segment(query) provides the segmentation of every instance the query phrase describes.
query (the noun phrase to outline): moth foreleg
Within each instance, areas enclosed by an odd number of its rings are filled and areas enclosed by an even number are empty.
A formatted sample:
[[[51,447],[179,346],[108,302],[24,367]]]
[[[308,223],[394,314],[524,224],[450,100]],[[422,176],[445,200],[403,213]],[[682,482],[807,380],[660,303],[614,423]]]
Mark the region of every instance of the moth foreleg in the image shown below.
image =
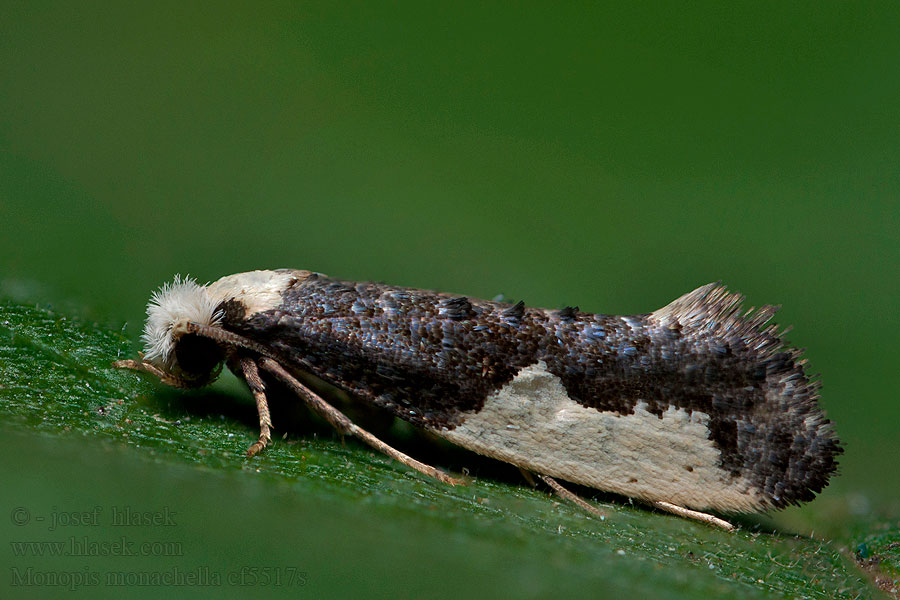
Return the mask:
[[[265,392],[265,387],[261,378],[255,361],[247,357],[240,357],[238,361],[245,380],[256,401],[260,424],[260,433],[258,441],[251,445],[247,451],[247,456],[252,457],[266,447],[271,440],[272,422]]]
[[[113,366],[117,368],[125,368],[149,373],[158,377],[161,382],[167,385],[178,388],[183,388],[187,387],[182,379],[178,378],[163,371],[151,363],[142,361],[137,361],[130,359],[118,360],[113,362]]]
[[[277,377],[281,380],[306,403],[308,407],[327,421],[337,430],[343,434],[353,435],[373,448],[402,463],[426,475],[452,485],[466,485],[463,480],[454,478],[435,468],[420,462],[388,445],[356,425],[342,413],[301,383],[287,371],[275,360],[264,357],[259,359],[259,366]]]

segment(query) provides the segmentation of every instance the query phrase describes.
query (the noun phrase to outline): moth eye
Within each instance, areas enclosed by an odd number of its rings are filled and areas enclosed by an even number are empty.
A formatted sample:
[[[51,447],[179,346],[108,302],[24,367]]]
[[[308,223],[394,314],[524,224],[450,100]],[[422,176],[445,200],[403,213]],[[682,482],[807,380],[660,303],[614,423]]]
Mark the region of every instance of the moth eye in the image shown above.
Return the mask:
[[[185,375],[192,379],[207,377],[224,359],[224,352],[213,340],[193,334],[187,334],[180,337],[175,347],[175,355],[178,366]]]

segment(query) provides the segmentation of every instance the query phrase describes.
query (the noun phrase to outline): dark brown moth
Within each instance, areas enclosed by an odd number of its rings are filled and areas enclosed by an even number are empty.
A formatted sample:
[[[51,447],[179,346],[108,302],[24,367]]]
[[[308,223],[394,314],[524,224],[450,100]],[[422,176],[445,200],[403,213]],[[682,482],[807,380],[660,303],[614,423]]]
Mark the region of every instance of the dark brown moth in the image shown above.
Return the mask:
[[[714,284],[704,286],[647,315],[613,316],[586,313],[570,307],[555,311],[380,284],[342,281],[308,271],[284,269],[233,274],[206,286],[177,279],[152,296],[144,336],[146,347],[142,361],[120,361],[117,365],[144,370],[177,387],[199,387],[214,381],[224,363],[247,383],[259,407],[261,435],[247,453],[258,453],[271,440],[271,421],[265,395],[265,382],[271,378],[284,383],[340,431],[354,435],[405,464],[448,483],[461,482],[390,447],[356,425],[301,383],[302,375],[313,375],[348,392],[353,396],[461,446],[539,474],[559,492],[557,478],[645,501],[665,510],[724,526],[726,522],[696,511],[756,512],[808,501],[824,488],[835,469],[840,444],[817,402],[819,384],[808,377],[799,351],[786,346],[771,319],[776,308],[742,311],[742,297]]]

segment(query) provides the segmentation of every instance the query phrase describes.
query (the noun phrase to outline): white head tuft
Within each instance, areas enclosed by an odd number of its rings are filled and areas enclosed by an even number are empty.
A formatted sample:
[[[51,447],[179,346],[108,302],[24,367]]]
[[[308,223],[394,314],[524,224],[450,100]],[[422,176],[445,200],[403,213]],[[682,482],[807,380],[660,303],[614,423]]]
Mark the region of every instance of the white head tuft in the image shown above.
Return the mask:
[[[177,326],[192,322],[208,325],[216,325],[222,318],[221,312],[216,312],[217,301],[210,298],[206,286],[199,285],[194,279],[187,277],[183,279],[177,274],[173,282],[165,284],[153,294],[147,308],[147,319],[142,337],[145,347],[144,360],[153,364],[170,373],[175,360],[173,352],[175,344],[174,333]]]

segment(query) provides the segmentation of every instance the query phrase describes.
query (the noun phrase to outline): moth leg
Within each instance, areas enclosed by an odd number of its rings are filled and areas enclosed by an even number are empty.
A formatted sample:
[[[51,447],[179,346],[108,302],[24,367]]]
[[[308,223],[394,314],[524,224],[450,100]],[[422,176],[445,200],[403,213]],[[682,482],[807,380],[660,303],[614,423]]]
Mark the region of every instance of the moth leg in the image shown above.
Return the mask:
[[[733,531],[735,527],[726,521],[710,514],[685,508],[668,502],[654,501],[649,504],[660,510],[688,519],[697,521],[729,531]],[[579,496],[564,487],[551,477],[541,474],[537,475],[559,496],[574,503],[583,509],[598,516],[605,517],[604,513],[588,503]]]
[[[251,445],[246,452],[248,457],[252,457],[266,447],[271,440],[272,422],[264,390],[265,386],[261,378],[255,361],[247,357],[240,357],[238,361],[245,380],[255,399],[260,421],[260,433],[258,441]]]
[[[528,471],[528,470],[521,467],[517,467],[521,475],[531,487],[536,487],[537,483],[532,476],[532,472]]]
[[[735,526],[724,520],[710,514],[685,508],[671,503],[659,501],[649,503],[654,507],[660,510],[688,519],[694,520],[729,531],[733,531]]]
[[[181,380],[161,370],[151,363],[128,359],[113,361],[113,366],[117,368],[126,368],[138,371],[146,372],[155,375],[163,383],[176,388],[184,388],[185,386]]]
[[[546,483],[558,496],[575,504],[584,510],[594,515],[605,518],[606,514],[590,504],[582,498],[564,487],[554,479],[552,477],[538,473],[536,473],[540,479]]]
[[[279,378],[315,412],[327,421],[340,433],[353,435],[373,448],[402,463],[426,475],[452,485],[465,485],[465,481],[450,476],[435,468],[420,462],[386,444],[368,432],[359,427],[343,414],[305,386],[288,372],[276,361],[264,357],[259,360],[259,366]]]

